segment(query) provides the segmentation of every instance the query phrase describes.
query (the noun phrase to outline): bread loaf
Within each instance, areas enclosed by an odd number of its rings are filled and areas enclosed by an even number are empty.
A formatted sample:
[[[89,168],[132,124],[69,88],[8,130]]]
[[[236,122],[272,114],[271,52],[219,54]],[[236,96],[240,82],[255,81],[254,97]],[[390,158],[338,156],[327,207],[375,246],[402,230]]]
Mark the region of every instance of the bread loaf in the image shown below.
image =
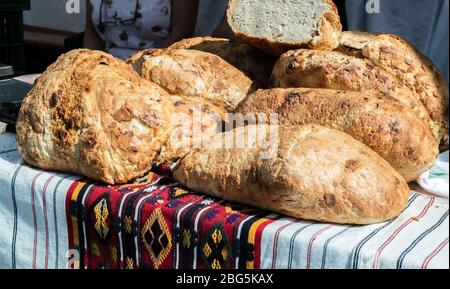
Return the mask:
[[[377,36],[382,34],[378,33],[369,32],[353,31],[342,31],[339,37],[339,45],[336,49],[336,51],[339,51],[351,56],[359,57],[364,59],[363,50],[369,42],[376,41]]]
[[[152,48],[148,49],[140,50],[131,55],[126,61],[141,77],[142,75],[142,68],[144,61],[144,56],[151,56],[160,54],[165,50],[161,49]]]
[[[143,53],[142,59],[135,60],[139,72],[139,63],[141,63],[141,76],[160,86],[171,94],[177,94],[194,97],[201,97],[227,109],[229,111],[233,111],[239,102],[243,100],[247,94],[254,92],[258,85],[254,82],[242,72],[216,55],[202,51],[179,49],[173,49],[169,50],[152,50],[151,52]]]
[[[200,98],[196,98],[180,96],[171,96],[174,107],[170,120],[170,132],[169,137],[162,147],[155,161],[158,163],[167,163],[174,162],[181,158],[190,151],[190,149],[204,145],[206,141],[214,135],[222,131],[222,123],[225,118],[227,112],[222,108],[211,103],[207,100]]]
[[[165,159],[175,159],[183,156],[187,149],[174,150],[167,143],[176,125],[171,121],[180,117],[177,113],[177,100],[158,86],[140,77],[125,63],[103,52],[83,49],[72,51],[59,57],[38,79],[21,106],[17,124],[17,139],[20,152],[26,163],[44,169],[83,175],[91,179],[101,181],[109,184],[124,183],[147,172],[162,149],[166,148],[161,157]],[[210,133],[209,125],[214,125],[207,121],[198,134],[203,132]],[[184,101],[181,111],[188,110],[189,103]],[[212,104],[205,109],[211,111],[216,110]],[[223,110],[217,109],[218,115],[223,115]],[[188,138],[194,138],[193,134],[186,133]]]
[[[227,39],[222,38],[202,37],[197,37],[195,38],[185,39],[171,45],[168,49],[182,49],[197,50],[214,54],[220,57],[227,62],[243,72],[251,79],[257,82],[262,87],[267,87],[276,58],[270,55],[264,53],[243,42],[233,42]]]
[[[339,50],[349,54],[355,55],[369,60],[375,65],[385,70],[393,75],[416,93],[428,112],[431,118],[440,128],[440,145],[441,151],[449,149],[449,113],[448,109],[449,103],[449,93],[448,84],[443,76],[428,58],[412,45],[403,39],[396,35],[384,34],[374,34],[362,32],[348,32],[341,33]]]
[[[85,175],[93,179],[110,183],[118,183],[125,182],[146,172],[151,166],[152,161],[170,132],[161,125],[169,122],[170,112],[165,102],[169,99],[169,95],[159,87],[142,79],[124,63],[105,53],[86,50],[74,50],[62,56],[40,76],[22,104],[17,124],[17,138],[20,153],[27,163],[41,168]]]
[[[303,47],[305,48],[331,50],[335,48],[339,45],[338,36],[342,29],[338,12],[336,7],[331,0],[301,0],[295,1],[273,0],[230,0],[227,12],[227,18],[230,26],[236,37],[256,47],[267,53],[278,56],[289,50]]]
[[[175,168],[173,175],[177,181],[193,190],[229,200],[243,203],[299,218],[336,223],[367,224],[388,220],[400,214],[407,201],[409,189],[402,177],[382,158],[363,144],[344,133],[314,125],[299,126],[258,126],[258,134],[251,133],[253,126],[241,127],[229,132],[215,136],[207,147],[192,150]],[[227,147],[222,145],[235,139],[246,140],[242,146]],[[261,158],[261,151],[273,151],[272,158]],[[270,139],[276,135],[275,143]],[[264,145],[270,142],[274,147]]]
[[[322,88],[357,91],[374,90],[380,91],[389,98],[394,98],[403,104],[414,110],[417,116],[423,120],[438,140],[440,128],[431,119],[426,109],[420,101],[418,95],[389,73],[374,65],[368,60],[346,55],[340,52],[330,51],[322,51],[299,49],[300,50],[290,51],[282,55],[275,65],[272,76],[272,87],[297,87]]]
[[[387,99],[379,93],[372,91],[357,92],[320,89],[299,88],[261,90],[247,97],[235,111],[244,115],[248,114],[253,115],[257,113],[277,113],[279,124],[296,125],[315,124],[343,131],[365,144],[390,163],[408,182],[416,180],[420,175],[434,164],[438,154],[438,143],[423,122],[419,121],[413,111],[399,104],[394,100]],[[255,122],[250,117],[250,122]]]

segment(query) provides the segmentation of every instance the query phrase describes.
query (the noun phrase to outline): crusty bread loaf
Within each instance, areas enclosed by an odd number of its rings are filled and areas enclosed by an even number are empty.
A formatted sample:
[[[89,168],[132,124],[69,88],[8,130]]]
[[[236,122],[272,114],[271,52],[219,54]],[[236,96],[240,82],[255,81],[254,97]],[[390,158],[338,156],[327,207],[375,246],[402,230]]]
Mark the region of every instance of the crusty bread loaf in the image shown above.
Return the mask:
[[[168,49],[184,49],[197,50],[214,54],[220,57],[227,62],[243,72],[250,78],[258,83],[262,87],[267,87],[276,58],[270,55],[266,54],[243,42],[237,42],[222,38],[204,37],[196,37],[182,40],[171,45]]]
[[[230,26],[236,37],[270,54],[278,56],[289,50],[303,47],[305,48],[331,50],[337,47],[339,44],[338,38],[342,28],[336,6],[331,0],[300,0],[296,1],[274,0],[230,0],[227,12],[227,18]]]
[[[174,107],[170,122],[170,132],[169,137],[162,147],[155,161],[158,163],[168,163],[176,161],[181,158],[193,148],[203,145],[212,136],[222,131],[222,122],[225,120],[226,110],[213,104],[207,100],[200,98],[187,97],[175,95],[171,97]]]
[[[387,71],[393,75],[416,93],[428,112],[432,120],[440,127],[441,151],[449,149],[449,117],[448,113],[449,99],[449,93],[448,84],[443,76],[428,58],[412,45],[405,40],[396,35],[384,34],[376,34],[361,32],[349,32],[342,33],[340,40],[340,50],[346,53],[368,59],[375,65]]]
[[[22,104],[17,124],[17,139],[21,155],[27,163],[44,169],[55,170],[84,175],[93,179],[109,183],[121,183],[144,174],[151,166],[152,161],[167,137],[168,129],[162,128],[162,123],[169,123],[170,111],[165,103],[170,97],[163,89],[141,78],[124,63],[105,53],[86,50],[74,50],[62,56],[40,76]]]
[[[226,55],[229,53],[222,50],[228,50],[231,44],[239,44],[233,42],[228,39],[224,38],[219,38],[207,36],[202,36],[200,37],[186,38],[174,43],[167,48],[170,49],[190,49],[197,50],[214,54],[221,56],[224,54]]]
[[[374,65],[368,60],[350,56],[340,52],[334,51],[323,51],[299,49],[300,50],[290,51],[282,55],[275,65],[272,76],[272,87],[294,87],[323,88],[356,91],[375,90],[380,91],[389,98],[394,98],[416,112],[417,116],[425,122],[438,140],[440,128],[431,119],[426,109],[420,101],[418,95],[389,73]]]
[[[253,126],[241,127],[229,132],[215,136],[207,147],[192,150],[175,168],[173,175],[177,181],[193,190],[229,200],[244,203],[299,218],[336,223],[367,224],[388,220],[400,214],[407,201],[409,189],[402,177],[382,158],[363,144],[344,133],[314,125],[303,126],[258,126],[258,134],[251,133]],[[233,138],[243,140],[246,145],[230,147],[223,146],[224,143],[233,142]],[[266,151],[273,151],[273,157],[267,158]],[[277,141],[271,141],[274,136]]]
[[[278,113],[278,123],[292,125],[316,124],[343,131],[371,148],[390,163],[408,182],[416,180],[420,175],[434,164],[438,154],[438,143],[424,123],[417,119],[413,111],[399,104],[394,100],[387,99],[379,93],[374,91],[355,92],[320,89],[299,88],[261,90],[247,97],[238,107],[236,112],[244,114],[268,113]],[[255,121],[250,118],[250,122]]]
[[[45,169],[54,170],[83,175],[89,178],[110,184],[123,183],[142,175],[150,169],[153,161],[163,148],[167,148],[162,157],[166,160],[184,156],[186,149],[180,150],[171,149],[167,143],[176,125],[171,123],[173,118],[178,119],[176,99],[158,86],[140,77],[124,62],[102,52],[82,49],[72,51],[63,55],[40,76],[22,104],[16,128],[19,150],[26,163]],[[198,134],[212,132],[209,128],[210,122],[206,122]],[[218,115],[223,115],[223,111],[210,105],[208,111],[217,110]],[[185,100],[182,111],[187,110],[189,103]],[[188,138],[200,137],[186,132]]]
[[[218,56],[210,53],[195,50],[175,49],[164,50],[154,49],[151,51],[145,52],[141,52],[142,59],[133,58],[137,71],[141,70],[141,76],[162,87],[171,94],[177,94],[194,97],[201,97],[227,109],[229,111],[233,111],[240,101],[244,99],[246,95],[252,92],[258,87],[254,82],[242,72],[231,65]]]
[[[141,77],[142,75],[142,68],[144,61],[144,56],[149,56],[161,54],[163,50],[161,49],[152,48],[148,49],[140,50],[131,55],[126,61]]]
[[[369,42],[376,41],[377,36],[382,34],[378,33],[357,31],[342,31],[339,37],[339,45],[336,50],[355,57],[364,58],[363,50]]]

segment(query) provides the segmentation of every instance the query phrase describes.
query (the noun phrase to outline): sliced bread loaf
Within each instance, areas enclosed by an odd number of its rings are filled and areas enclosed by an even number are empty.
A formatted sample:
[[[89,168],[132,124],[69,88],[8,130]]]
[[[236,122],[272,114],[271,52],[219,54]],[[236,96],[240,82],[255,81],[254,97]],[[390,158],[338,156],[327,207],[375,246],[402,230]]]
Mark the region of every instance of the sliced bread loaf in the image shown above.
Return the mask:
[[[330,50],[336,48],[339,44],[338,38],[342,28],[336,6],[331,0],[241,0],[230,0],[227,12],[228,22],[236,37],[251,44],[260,49],[266,52],[277,56],[288,50],[304,47],[308,48]]]

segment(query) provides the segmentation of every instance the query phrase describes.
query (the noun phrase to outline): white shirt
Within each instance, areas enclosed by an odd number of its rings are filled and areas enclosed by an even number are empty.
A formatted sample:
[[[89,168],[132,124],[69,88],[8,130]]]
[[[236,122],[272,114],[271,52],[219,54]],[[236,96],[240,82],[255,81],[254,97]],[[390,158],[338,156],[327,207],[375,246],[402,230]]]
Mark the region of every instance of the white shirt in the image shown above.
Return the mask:
[[[100,37],[105,44],[105,50],[115,56],[120,58],[125,59],[138,50],[155,47],[156,43],[169,36],[170,32],[171,18],[171,0],[90,0],[93,8],[92,17],[92,22]]]

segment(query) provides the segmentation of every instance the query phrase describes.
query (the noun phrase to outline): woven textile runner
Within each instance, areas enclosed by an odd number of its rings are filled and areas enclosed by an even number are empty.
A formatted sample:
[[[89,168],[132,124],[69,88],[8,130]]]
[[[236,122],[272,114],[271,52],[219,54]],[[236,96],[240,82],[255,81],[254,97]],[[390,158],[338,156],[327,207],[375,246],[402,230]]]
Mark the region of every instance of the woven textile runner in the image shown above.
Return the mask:
[[[80,256],[78,268],[211,268],[215,269],[228,268],[254,268],[260,266],[260,242],[264,228],[280,217],[273,214],[241,205],[196,194],[174,184],[169,178],[152,173],[147,178],[131,185],[115,186],[103,186],[81,181],[74,182],[69,189],[67,196],[67,204],[69,239],[69,247],[78,251]]]

